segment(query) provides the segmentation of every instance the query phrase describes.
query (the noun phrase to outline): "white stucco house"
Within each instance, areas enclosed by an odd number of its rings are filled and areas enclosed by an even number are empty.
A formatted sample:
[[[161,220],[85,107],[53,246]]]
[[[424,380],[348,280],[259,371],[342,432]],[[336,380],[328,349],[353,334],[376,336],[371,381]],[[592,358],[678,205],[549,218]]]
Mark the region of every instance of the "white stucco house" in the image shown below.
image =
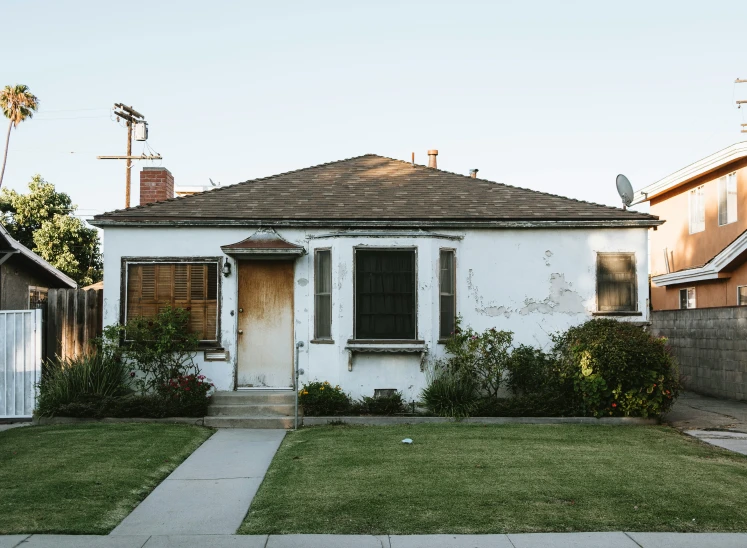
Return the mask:
[[[145,168],[141,175],[141,199],[153,202],[96,216],[92,224],[104,229],[105,257],[104,322],[110,325],[140,315],[150,315],[166,305],[189,307],[194,331],[200,334],[205,349],[196,358],[202,370],[222,390],[292,387],[295,352],[304,371],[300,381],[320,380],[338,384],[352,396],[373,395],[375,389],[398,389],[409,400],[417,398],[426,381],[425,363],[443,354],[443,342],[453,330],[456,315],[478,331],[493,327],[513,331],[516,342],[546,347],[552,333],[600,315],[638,322],[648,321],[648,281],[647,230],[662,223],[655,216],[570,199],[488,181],[375,155],[367,155],[222,187],[187,197],[173,198],[173,176],[163,168]]]

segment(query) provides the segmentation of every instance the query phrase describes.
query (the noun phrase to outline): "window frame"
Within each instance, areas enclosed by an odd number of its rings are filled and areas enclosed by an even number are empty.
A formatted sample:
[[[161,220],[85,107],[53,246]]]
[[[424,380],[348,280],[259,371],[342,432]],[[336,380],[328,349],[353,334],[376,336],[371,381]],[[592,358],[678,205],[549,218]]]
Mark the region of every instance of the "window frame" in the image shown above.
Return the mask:
[[[29,285],[28,288],[28,294],[27,309],[32,310],[36,309],[41,307],[36,306],[32,309],[32,293],[37,292],[40,296],[44,294],[44,298],[36,301],[38,303],[46,303],[48,300],[48,296],[49,288],[41,286]]]
[[[688,222],[689,234],[696,234],[705,231],[706,226],[705,213],[705,184],[696,187],[688,191]],[[702,223],[702,227],[698,230],[693,230],[693,197],[698,195],[698,192],[702,193],[702,199],[700,202],[702,209],[703,216]]]
[[[735,223],[738,219],[738,197],[737,172],[735,171],[718,178],[718,226],[724,226]],[[730,181],[733,181],[734,185],[734,194],[735,198],[734,211],[734,218],[730,220],[728,215],[729,209],[728,203],[729,195],[729,190],[728,186]],[[722,224],[722,188],[723,186],[724,197],[724,201],[726,209],[725,214],[726,220]]]
[[[375,343],[415,343],[420,342],[418,336],[419,332],[418,309],[419,311],[418,294],[418,281],[419,277],[418,266],[418,246],[371,246],[361,245],[353,247],[353,338],[350,342]],[[358,339],[357,313],[357,251],[412,251],[414,263],[414,281],[413,279],[414,291],[413,313],[414,319],[414,337],[410,339]]]
[[[678,309],[683,310],[691,310],[697,308],[697,293],[695,285],[690,287],[682,288],[679,289],[678,296],[679,300],[678,305]],[[687,307],[683,308],[682,305],[682,291],[689,292],[691,289],[693,293],[693,307],[689,306],[690,302],[689,295],[686,294]]]
[[[596,310],[592,315],[602,316],[606,315],[610,316],[643,315],[639,308],[639,293],[638,280],[637,259],[636,252],[596,252],[595,283]],[[629,310],[601,310],[600,305],[600,293],[599,289],[600,279],[599,272],[602,257],[609,257],[612,256],[624,256],[632,259],[633,271],[632,276],[633,308]]]
[[[444,295],[441,291],[441,275],[442,277],[441,259],[442,253],[451,253],[452,257],[452,291],[451,296],[453,300],[454,318],[454,327],[456,327],[457,309],[457,294],[456,279],[457,263],[456,248],[439,248],[438,275],[439,316],[438,320],[438,343],[444,343],[449,340],[450,335],[445,336],[441,333],[441,329],[443,310],[441,304],[441,299]]]
[[[215,263],[217,268],[216,319],[216,340],[200,340],[198,344],[200,348],[221,348],[221,321],[222,299],[222,269],[224,261],[224,257],[214,256],[174,257],[149,257],[127,256],[121,257],[120,286],[120,315],[119,322],[120,326],[126,327],[127,311],[128,277],[128,266],[138,264],[196,264]],[[128,344],[127,340],[123,337],[121,343]]]
[[[330,344],[334,342],[332,331],[333,320],[332,313],[333,308],[332,299],[333,294],[332,273],[332,251],[331,247],[318,248],[314,250],[313,271],[313,291],[314,307],[313,322],[314,338],[310,342],[315,343]],[[330,262],[329,269],[330,284],[329,297],[330,316],[329,337],[320,337],[317,330],[317,294],[317,273],[318,255],[321,251],[329,253],[329,258]]]
[[[737,306],[747,306],[747,303],[743,304],[745,305],[740,304],[740,289],[743,288],[747,288],[747,285],[739,285],[741,286],[737,286],[737,302],[736,300]]]

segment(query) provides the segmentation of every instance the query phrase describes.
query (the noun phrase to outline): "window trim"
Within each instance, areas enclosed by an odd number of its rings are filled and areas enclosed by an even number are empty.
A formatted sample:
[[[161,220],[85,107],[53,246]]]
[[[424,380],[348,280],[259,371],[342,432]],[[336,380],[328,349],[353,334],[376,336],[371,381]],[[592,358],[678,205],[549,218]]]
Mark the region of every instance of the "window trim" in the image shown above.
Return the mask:
[[[737,286],[736,291],[737,289],[737,298],[736,302],[737,306],[747,306],[747,304],[743,305],[739,304],[739,296],[740,298],[739,292],[740,288],[744,288],[747,287],[747,285],[739,285],[741,286]]]
[[[27,298],[28,296],[27,305],[27,309],[31,309],[31,292],[36,291],[45,295],[45,303],[48,299],[48,293],[50,288],[42,286],[29,285],[27,289]]]
[[[691,310],[697,308],[697,293],[695,285],[690,287],[680,288],[678,294],[678,310]],[[693,290],[693,307],[689,307],[689,297],[687,300],[688,305],[686,308],[682,308],[682,301],[681,296],[683,291],[688,291]]]
[[[456,327],[456,318],[458,317],[457,308],[457,287],[456,283],[457,277],[457,254],[455,248],[439,248],[438,273],[438,293],[439,301],[438,305],[439,309],[438,324],[438,337],[437,342],[440,344],[445,344],[449,339],[449,337],[443,337],[440,331],[441,327],[442,312],[441,301],[441,271],[441,252],[452,252],[452,283],[453,293],[452,293],[454,308],[454,324]]]
[[[419,314],[418,289],[419,272],[418,271],[418,246],[375,246],[359,245],[353,247],[353,266],[352,270],[353,282],[353,337],[348,341],[363,342],[370,341],[378,343],[395,343],[399,344],[408,343],[415,343],[420,341],[419,334],[419,323],[418,318]],[[357,330],[357,255],[358,250],[365,251],[412,251],[414,255],[414,336],[412,339],[359,339]]]
[[[126,326],[127,310],[128,266],[132,264],[191,263],[217,263],[217,293],[216,297],[217,303],[216,336],[216,340],[200,340],[198,346],[202,348],[209,348],[222,347],[221,340],[222,283],[222,270],[224,257],[214,256],[176,257],[125,256],[121,258],[120,279],[120,301],[119,326]],[[129,342],[123,338],[120,342],[125,344]]]
[[[688,224],[689,234],[696,234],[705,231],[706,220],[705,219],[705,184],[696,186],[688,191]],[[702,190],[703,222],[703,228],[697,231],[693,231],[693,224],[692,220],[693,208],[693,197],[698,190]]]
[[[718,226],[725,226],[737,222],[738,218],[738,185],[737,172],[735,171],[718,178],[717,182],[718,204]],[[729,194],[727,186],[732,175],[734,179],[736,204],[735,202],[735,216],[733,220],[728,220],[728,198]],[[725,194],[726,216],[726,222],[721,223],[721,215],[722,211],[721,202],[721,196],[722,180]]]
[[[637,256],[636,252],[622,252],[596,252],[595,285],[595,292],[596,310],[591,314],[596,315],[616,316],[615,315],[623,316],[630,315],[643,315],[639,310],[639,297]],[[600,310],[599,295],[599,269],[601,256],[623,256],[632,257],[633,261],[633,289],[634,297],[632,310]]]
[[[313,275],[313,283],[312,287],[313,293],[313,318],[312,316],[314,337],[309,343],[324,344],[334,344],[334,338],[332,335],[332,327],[333,321],[332,312],[333,308],[332,297],[333,293],[332,274],[332,251],[331,247],[322,247],[314,250],[314,258],[312,267]],[[329,293],[330,307],[330,335],[327,337],[320,337],[317,332],[317,326],[316,322],[317,312],[316,296],[317,296],[316,288],[317,266],[317,258],[319,252],[329,252],[330,262],[330,289]]]

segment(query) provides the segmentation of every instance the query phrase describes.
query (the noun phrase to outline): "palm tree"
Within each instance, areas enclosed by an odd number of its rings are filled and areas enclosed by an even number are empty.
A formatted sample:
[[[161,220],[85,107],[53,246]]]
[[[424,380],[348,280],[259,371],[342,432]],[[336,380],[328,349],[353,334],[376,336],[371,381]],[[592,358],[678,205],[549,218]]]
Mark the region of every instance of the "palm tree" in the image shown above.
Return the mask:
[[[17,127],[21,122],[28,118],[32,118],[34,113],[38,108],[39,99],[30,92],[28,86],[18,84],[14,86],[5,86],[0,93],[0,105],[4,114],[10,121],[7,133],[4,156],[2,166],[0,170],[0,188],[2,184],[7,158],[10,135],[12,127]]]

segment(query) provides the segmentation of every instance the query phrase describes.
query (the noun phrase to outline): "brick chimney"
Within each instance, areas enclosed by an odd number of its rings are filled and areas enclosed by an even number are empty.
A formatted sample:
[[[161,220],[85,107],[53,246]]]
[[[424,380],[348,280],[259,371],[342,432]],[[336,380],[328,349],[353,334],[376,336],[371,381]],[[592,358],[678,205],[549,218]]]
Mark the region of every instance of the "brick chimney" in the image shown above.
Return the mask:
[[[163,201],[174,197],[174,178],[168,169],[161,167],[144,167],[140,173],[140,205],[144,205],[155,202]]]

